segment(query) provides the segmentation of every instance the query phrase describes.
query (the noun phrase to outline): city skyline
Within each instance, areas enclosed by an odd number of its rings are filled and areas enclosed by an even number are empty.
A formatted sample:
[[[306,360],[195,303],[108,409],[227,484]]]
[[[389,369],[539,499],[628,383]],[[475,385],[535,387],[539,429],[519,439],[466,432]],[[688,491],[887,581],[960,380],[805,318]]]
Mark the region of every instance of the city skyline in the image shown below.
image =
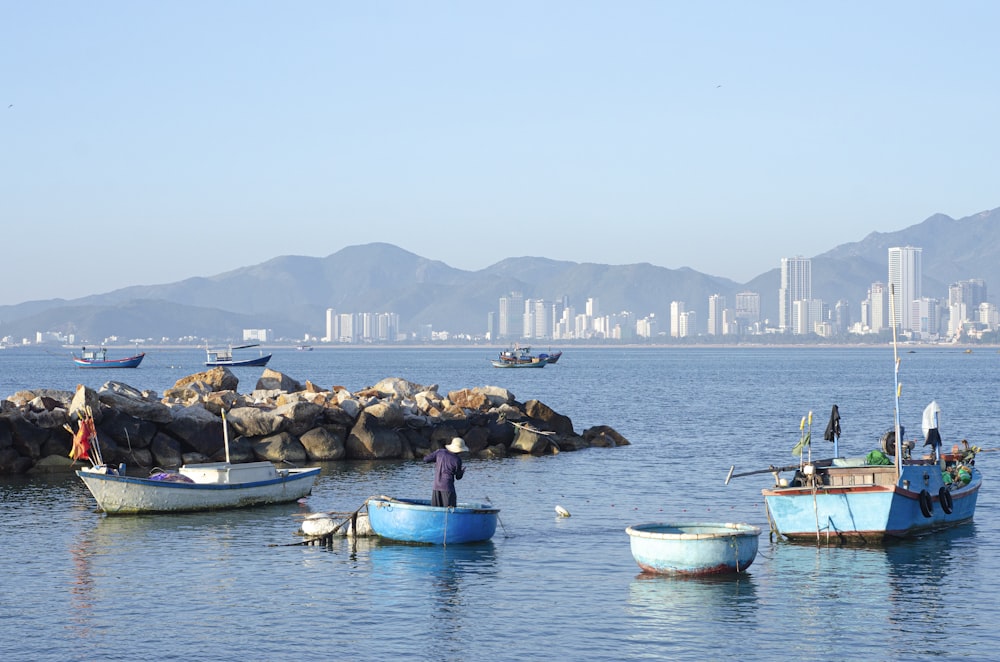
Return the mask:
[[[7,64],[0,112],[0,216],[7,225],[0,306],[207,277],[280,256],[325,256],[356,243],[387,241],[472,272],[514,255],[621,265],[648,263],[747,282],[789,255],[814,256],[849,239],[896,231],[941,212],[961,219],[995,207],[997,77],[999,4],[984,2],[916,4],[894,0],[821,6],[798,3],[429,3],[296,3],[295,12],[278,3],[6,2],[0,56]],[[114,269],[83,263],[80,244],[86,240],[114,258]]]

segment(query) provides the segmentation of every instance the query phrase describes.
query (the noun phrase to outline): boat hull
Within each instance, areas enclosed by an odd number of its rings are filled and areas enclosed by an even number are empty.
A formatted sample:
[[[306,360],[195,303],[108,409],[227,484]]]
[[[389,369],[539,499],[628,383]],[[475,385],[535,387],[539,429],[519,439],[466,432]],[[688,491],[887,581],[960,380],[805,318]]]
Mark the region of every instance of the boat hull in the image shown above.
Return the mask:
[[[92,493],[101,510],[110,515],[199,511],[237,508],[294,501],[309,494],[320,472],[319,468],[275,470],[272,465],[270,474],[246,481],[227,483],[205,483],[175,482],[103,473],[96,469],[83,469],[76,472]]]
[[[271,354],[270,354],[250,359],[240,360],[214,361],[206,361],[204,365],[209,366],[241,367],[264,366],[268,363],[272,356]]]
[[[562,351],[558,351],[552,354],[539,354],[539,358],[544,360],[550,364],[554,364],[558,361],[562,354]]]
[[[101,359],[88,359],[74,356],[73,360],[76,365],[81,368],[137,368],[145,356],[145,352],[134,356],[115,360]]]
[[[944,486],[937,465],[905,466],[898,484],[823,485],[814,490],[811,486],[766,489],[762,490],[769,517],[774,531],[789,540],[854,542],[863,543],[917,536],[965,523],[973,519],[982,478],[974,469],[969,485],[949,491],[946,497],[940,493]],[[838,469],[828,469],[824,480],[838,481]],[[856,470],[847,473],[857,479],[860,473]],[[869,467],[869,474],[884,468]],[[896,467],[887,467],[894,474]]]
[[[651,523],[631,526],[625,530],[629,536],[633,558],[644,572],[675,575],[705,575],[744,572],[753,562],[757,553],[760,528],[747,524],[725,523]]]
[[[488,540],[495,534],[499,510],[489,504],[473,503],[460,503],[455,508],[432,507],[429,500],[397,499],[385,497],[368,499],[369,522],[373,531],[382,538],[402,542],[433,544],[459,544],[480,542]]]
[[[491,362],[494,367],[499,368],[544,368],[548,363],[547,361],[541,360],[526,362],[499,360],[492,360]]]

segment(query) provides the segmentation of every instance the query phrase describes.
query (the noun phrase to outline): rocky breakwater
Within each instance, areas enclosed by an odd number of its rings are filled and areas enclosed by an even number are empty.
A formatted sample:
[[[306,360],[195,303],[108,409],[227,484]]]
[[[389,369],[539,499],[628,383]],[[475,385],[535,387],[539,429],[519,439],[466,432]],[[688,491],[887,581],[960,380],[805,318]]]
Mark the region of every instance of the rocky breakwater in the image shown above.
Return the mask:
[[[238,393],[238,379],[228,368],[219,367],[181,379],[161,396],[112,381],[96,390],[80,385],[75,392],[41,389],[19,392],[0,402],[0,474],[71,470],[72,435],[65,426],[76,427],[79,412],[87,408],[93,416],[104,461],[133,467],[170,467],[225,459],[222,411],[226,411],[231,462],[266,460],[297,465],[348,459],[417,459],[443,446],[456,436],[462,436],[474,457],[493,458],[516,454],[541,455],[586,448],[623,446],[630,443],[609,426],[597,426],[577,434],[570,419],[536,400],[518,402],[509,390],[488,385],[440,394],[436,385],[426,386],[391,377],[353,393],[342,387],[321,388],[308,381],[303,384],[279,372],[266,369],[250,394]]]

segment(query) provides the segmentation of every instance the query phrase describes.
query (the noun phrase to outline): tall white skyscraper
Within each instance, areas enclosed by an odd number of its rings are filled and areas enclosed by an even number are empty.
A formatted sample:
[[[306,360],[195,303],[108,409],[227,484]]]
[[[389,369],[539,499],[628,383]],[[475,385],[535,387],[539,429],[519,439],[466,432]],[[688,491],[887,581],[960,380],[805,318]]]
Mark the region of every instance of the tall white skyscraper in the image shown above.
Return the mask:
[[[871,285],[869,292],[870,312],[869,328],[874,333],[878,333],[884,329],[888,328],[889,321],[888,306],[888,287],[883,282],[876,282]]]
[[[921,287],[922,275],[922,249],[910,246],[904,247],[892,247],[888,249],[888,278],[891,296],[894,291],[892,306],[894,311],[896,328],[901,331],[919,331],[919,320],[913,320],[913,302],[922,297]]]
[[[682,317],[685,313],[685,303],[682,301],[672,301],[670,305],[670,336],[674,338],[682,337],[681,327],[682,321]]]
[[[781,259],[781,277],[779,293],[779,331],[783,333],[795,332],[793,325],[793,303],[797,301],[806,301],[812,299],[811,286],[811,260],[798,255],[797,257]]]
[[[326,317],[325,321],[326,333],[323,339],[326,342],[336,342],[339,338],[336,313],[333,308],[328,308],[326,311]]]
[[[723,311],[726,305],[725,297],[718,294],[714,294],[709,297],[708,306],[708,312],[707,333],[710,335],[722,335],[723,331]]]
[[[511,292],[509,296],[500,297],[499,304],[498,334],[501,339],[520,338],[523,334],[524,304],[522,292]]]

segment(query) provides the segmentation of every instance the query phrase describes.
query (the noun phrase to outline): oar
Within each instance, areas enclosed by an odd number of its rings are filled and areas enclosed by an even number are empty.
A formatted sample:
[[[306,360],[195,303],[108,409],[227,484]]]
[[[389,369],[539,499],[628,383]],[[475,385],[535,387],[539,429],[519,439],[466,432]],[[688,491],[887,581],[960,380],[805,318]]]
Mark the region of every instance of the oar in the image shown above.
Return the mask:
[[[766,469],[756,470],[734,474],[735,465],[731,466],[724,484],[728,485],[731,479],[735,477],[740,477],[764,473],[787,471],[800,468],[799,464],[780,467],[775,467],[772,465]]]

